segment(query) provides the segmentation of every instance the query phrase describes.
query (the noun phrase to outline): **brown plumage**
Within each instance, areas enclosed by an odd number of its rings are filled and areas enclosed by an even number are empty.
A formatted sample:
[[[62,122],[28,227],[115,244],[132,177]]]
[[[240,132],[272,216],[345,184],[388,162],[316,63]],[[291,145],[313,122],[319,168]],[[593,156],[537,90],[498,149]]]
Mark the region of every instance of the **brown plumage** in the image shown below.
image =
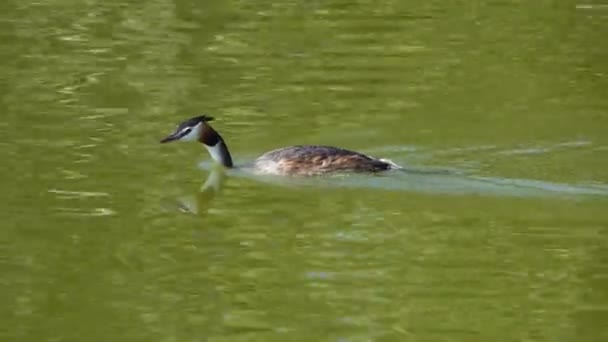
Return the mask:
[[[333,172],[378,172],[398,168],[395,164],[381,159],[377,159],[358,152],[348,150],[329,146],[307,145],[309,146],[292,146],[279,149],[268,152],[258,158],[254,162],[254,168],[263,171],[270,173],[276,173],[286,175],[315,175]]]
[[[209,125],[204,125],[201,129],[201,131],[200,136],[198,140],[202,143],[209,146],[215,146],[218,142],[223,141],[223,140],[219,134]]]

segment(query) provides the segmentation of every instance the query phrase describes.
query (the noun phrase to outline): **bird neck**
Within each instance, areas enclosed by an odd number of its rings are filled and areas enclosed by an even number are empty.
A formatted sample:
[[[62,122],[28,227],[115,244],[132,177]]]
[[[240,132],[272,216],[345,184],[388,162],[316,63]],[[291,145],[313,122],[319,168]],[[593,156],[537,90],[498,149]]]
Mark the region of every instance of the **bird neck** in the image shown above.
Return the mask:
[[[227,145],[219,133],[206,123],[205,124],[201,133],[199,141],[203,144],[211,156],[214,160],[222,165],[227,168],[233,168],[233,163],[231,155],[228,149]]]

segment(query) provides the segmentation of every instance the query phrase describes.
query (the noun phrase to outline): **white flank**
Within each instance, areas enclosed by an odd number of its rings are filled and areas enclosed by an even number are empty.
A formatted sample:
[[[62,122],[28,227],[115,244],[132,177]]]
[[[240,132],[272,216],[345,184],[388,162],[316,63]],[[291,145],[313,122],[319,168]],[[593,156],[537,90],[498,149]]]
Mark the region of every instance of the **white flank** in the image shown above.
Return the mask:
[[[386,163],[390,165],[392,169],[403,169],[403,167],[393,162],[392,160],[388,159],[380,158],[379,160]]]

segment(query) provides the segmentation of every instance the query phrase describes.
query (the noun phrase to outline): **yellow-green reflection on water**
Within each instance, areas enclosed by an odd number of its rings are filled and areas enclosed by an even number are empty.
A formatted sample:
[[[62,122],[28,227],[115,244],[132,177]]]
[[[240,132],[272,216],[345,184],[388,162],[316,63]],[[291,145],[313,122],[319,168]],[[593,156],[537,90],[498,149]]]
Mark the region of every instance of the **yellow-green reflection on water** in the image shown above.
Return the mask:
[[[544,1],[485,1],[463,2],[393,1],[324,2],[162,1],[135,2],[7,1],[0,12],[0,91],[0,152],[3,157],[0,244],[3,341],[205,341],[472,341],[570,340],[601,341],[608,339],[607,229],[608,151],[607,45],[608,9],[598,2]],[[337,145],[384,157],[416,169],[450,171],[431,175],[419,173],[319,178],[300,180],[254,177],[238,171],[215,175],[202,148],[193,144],[161,145],[157,143],[178,121],[202,112],[213,114],[237,161],[243,163],[274,147],[308,143]]]

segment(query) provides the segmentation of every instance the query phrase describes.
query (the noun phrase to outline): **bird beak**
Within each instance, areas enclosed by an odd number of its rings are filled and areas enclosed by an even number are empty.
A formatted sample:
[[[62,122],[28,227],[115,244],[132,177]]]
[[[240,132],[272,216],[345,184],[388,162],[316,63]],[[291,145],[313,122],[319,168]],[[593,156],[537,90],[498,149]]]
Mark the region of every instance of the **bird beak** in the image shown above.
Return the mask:
[[[166,143],[174,141],[179,139],[180,137],[178,133],[180,132],[175,132],[161,140],[160,143]]]

